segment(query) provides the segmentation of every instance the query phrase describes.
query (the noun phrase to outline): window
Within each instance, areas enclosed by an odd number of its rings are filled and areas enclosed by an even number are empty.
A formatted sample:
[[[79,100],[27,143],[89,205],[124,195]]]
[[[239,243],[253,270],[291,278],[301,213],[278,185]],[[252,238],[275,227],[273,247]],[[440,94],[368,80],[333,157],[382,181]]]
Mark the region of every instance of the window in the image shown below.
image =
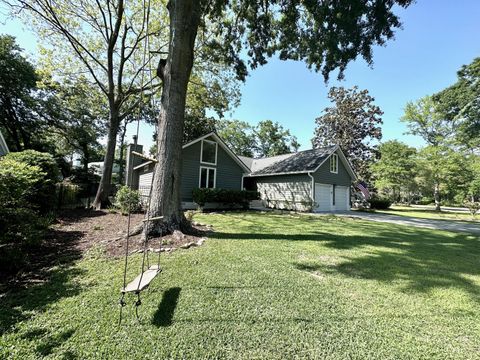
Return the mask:
[[[217,159],[217,143],[212,141],[206,140],[202,140],[201,145],[201,162],[207,164],[216,165]]]
[[[202,188],[215,188],[216,184],[216,168],[200,167],[200,172],[199,187]]]
[[[332,154],[330,158],[330,172],[333,173],[338,173],[338,155],[336,154]]]

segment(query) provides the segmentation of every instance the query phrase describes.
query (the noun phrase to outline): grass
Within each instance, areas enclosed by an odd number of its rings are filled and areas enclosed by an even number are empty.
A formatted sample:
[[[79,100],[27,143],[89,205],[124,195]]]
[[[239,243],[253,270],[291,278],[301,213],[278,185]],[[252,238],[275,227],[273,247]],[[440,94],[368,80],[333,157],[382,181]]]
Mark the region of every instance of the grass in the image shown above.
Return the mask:
[[[470,213],[457,211],[439,211],[402,206],[393,206],[389,209],[385,210],[375,210],[375,212],[403,216],[421,218],[425,219],[448,220],[452,220],[476,223],[480,222],[479,218],[473,219]]]
[[[216,232],[202,247],[175,252],[162,258],[164,270],[143,296],[139,323],[135,320],[132,297],[128,298],[129,306],[125,308],[123,325],[118,326],[118,301],[122,278],[122,259],[107,259],[98,247],[73,264],[52,268],[46,281],[26,289],[11,292],[0,298],[0,358],[32,359],[41,358],[76,359],[204,358],[259,359],[269,358],[360,359],[409,359],[414,358],[465,359],[480,358],[480,242],[475,236],[342,218],[250,213],[226,213],[196,216],[194,220],[214,224]],[[141,257],[131,257],[129,279],[138,271]]]

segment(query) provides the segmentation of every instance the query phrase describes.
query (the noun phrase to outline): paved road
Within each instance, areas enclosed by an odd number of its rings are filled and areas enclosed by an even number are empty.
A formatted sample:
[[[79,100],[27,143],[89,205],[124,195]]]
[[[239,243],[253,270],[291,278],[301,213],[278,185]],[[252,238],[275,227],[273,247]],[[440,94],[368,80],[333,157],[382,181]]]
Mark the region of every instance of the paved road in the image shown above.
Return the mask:
[[[459,232],[465,232],[480,235],[480,224],[472,224],[465,222],[450,220],[441,220],[425,219],[410,217],[377,213],[369,213],[363,212],[352,211],[348,212],[338,212],[333,214],[340,216],[354,217],[366,220],[389,223],[426,228]]]

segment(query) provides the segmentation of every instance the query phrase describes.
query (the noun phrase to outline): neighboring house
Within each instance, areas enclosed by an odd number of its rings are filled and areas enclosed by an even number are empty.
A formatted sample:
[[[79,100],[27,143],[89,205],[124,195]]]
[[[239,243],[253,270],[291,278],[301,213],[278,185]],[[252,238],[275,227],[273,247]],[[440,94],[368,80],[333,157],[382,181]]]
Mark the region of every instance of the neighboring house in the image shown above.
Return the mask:
[[[89,162],[88,164],[88,168],[93,170],[93,172],[95,175],[102,176],[104,167],[104,162],[102,161],[98,162]],[[112,174],[118,174],[120,171],[119,165],[117,164],[113,164],[112,169]]]
[[[8,147],[2,134],[0,130],[0,156],[3,156],[10,152],[9,151]]]
[[[256,159],[239,156],[233,153],[222,139],[215,133],[210,133],[183,146],[182,163],[181,197],[184,208],[195,208],[192,197],[192,189],[197,188],[218,188],[240,190],[240,189],[257,190],[260,194],[263,204],[268,207],[304,211],[337,211],[350,210],[350,186],[356,178],[351,166],[338,146],[334,146],[272,157]],[[139,158],[130,155],[134,146],[130,145],[127,154],[127,169],[133,168],[130,184],[145,196],[149,194],[154,166],[150,161],[144,162]],[[136,151],[141,152],[141,145],[137,145]]]

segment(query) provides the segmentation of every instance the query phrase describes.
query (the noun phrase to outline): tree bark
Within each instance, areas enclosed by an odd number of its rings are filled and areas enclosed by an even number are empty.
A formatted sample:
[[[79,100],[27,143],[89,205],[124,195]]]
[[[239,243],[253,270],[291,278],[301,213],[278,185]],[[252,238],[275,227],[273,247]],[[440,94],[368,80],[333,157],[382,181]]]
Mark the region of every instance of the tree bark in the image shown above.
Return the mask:
[[[110,189],[115,152],[118,129],[119,129],[119,117],[118,112],[115,110],[110,112],[110,118],[107,139],[107,144],[102,175],[95,199],[92,205],[93,208],[98,209],[104,208],[110,204],[108,197],[110,193]]]
[[[163,216],[163,222],[155,222],[146,231],[156,233],[172,232],[176,230],[184,230],[189,227],[182,211],[180,191],[181,181],[181,164],[182,144],[187,87],[194,59],[194,46],[201,15],[201,6],[199,0],[171,0],[168,6],[170,17],[170,37],[169,52],[163,72],[163,77],[161,105],[157,128],[157,158],[158,162],[155,167],[151,203],[149,211],[150,217]]]
[[[123,127],[122,127],[120,136],[119,147],[119,169],[118,184],[123,186],[124,182],[124,174],[125,170],[124,163],[124,155],[125,143],[125,139],[127,128],[127,123],[126,119]]]
[[[437,211],[441,211],[440,191],[440,187],[439,183],[436,182],[434,186],[434,192],[435,210]]]

